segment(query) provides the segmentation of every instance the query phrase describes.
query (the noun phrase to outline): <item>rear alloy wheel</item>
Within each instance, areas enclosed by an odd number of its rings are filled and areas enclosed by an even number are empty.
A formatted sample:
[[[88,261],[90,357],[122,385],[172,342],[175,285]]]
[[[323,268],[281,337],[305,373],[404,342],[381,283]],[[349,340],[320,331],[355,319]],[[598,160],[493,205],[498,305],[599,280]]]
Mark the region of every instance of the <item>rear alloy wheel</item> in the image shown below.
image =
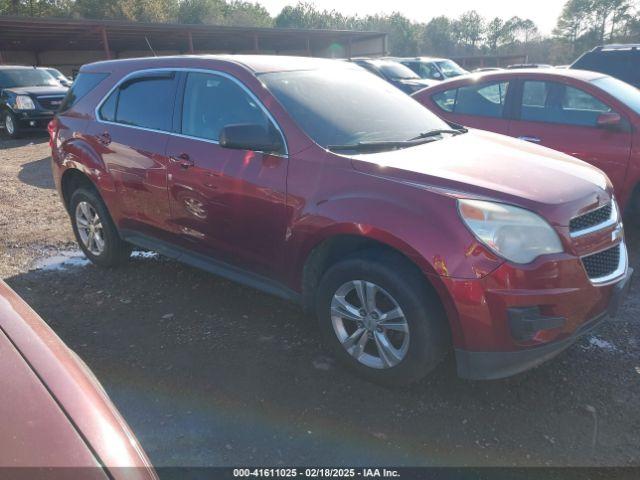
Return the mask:
[[[345,350],[356,360],[366,366],[378,369],[394,367],[404,359],[408,350],[410,338],[410,328],[403,311],[391,294],[375,283],[359,280],[344,283],[334,294],[331,306],[331,318],[334,331]]]
[[[419,380],[436,367],[450,348],[450,337],[447,321],[438,298],[426,281],[423,274],[403,256],[392,252],[372,250],[345,259],[331,266],[322,277],[316,291],[316,312],[321,332],[337,359],[371,381],[391,386],[405,385]]]
[[[94,263],[107,267],[117,266],[125,261],[130,257],[131,249],[130,245],[121,239],[105,205],[100,197],[93,189],[81,187],[72,194],[69,211],[75,236],[80,247],[88,258]]]

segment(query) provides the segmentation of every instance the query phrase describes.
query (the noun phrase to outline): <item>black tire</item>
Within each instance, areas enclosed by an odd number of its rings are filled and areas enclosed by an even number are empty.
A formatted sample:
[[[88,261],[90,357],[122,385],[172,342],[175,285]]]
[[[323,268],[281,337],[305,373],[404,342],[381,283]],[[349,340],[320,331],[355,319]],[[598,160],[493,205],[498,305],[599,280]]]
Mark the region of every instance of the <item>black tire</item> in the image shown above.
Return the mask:
[[[1,120],[4,133],[5,136],[11,139],[16,139],[20,137],[21,133],[18,121],[13,113],[9,110],[2,111]],[[12,122],[13,127],[13,131],[10,131],[10,128],[7,127],[7,122]]]
[[[446,318],[437,295],[432,290],[421,273],[401,255],[383,251],[373,251],[348,258],[330,267],[322,277],[316,293],[316,314],[323,337],[338,359],[340,361],[370,381],[388,386],[398,386],[407,385],[419,381],[434,369],[446,355],[450,348],[451,343],[449,329]],[[340,341],[332,324],[331,303],[334,295],[343,284],[355,280],[360,280],[373,283],[381,287],[390,294],[403,311],[409,328],[409,344],[403,359],[395,365],[384,368],[375,368],[365,365],[349,354]]]
[[[131,252],[131,245],[121,239],[106,206],[94,189],[82,187],[74,191],[71,197],[69,212],[74,233],[77,243],[90,261],[97,265],[105,267],[113,267],[121,265],[129,259]],[[78,206],[82,202],[89,204],[97,214],[102,224],[102,238],[104,242],[104,246],[99,254],[92,252],[82,239],[80,232],[76,214]]]

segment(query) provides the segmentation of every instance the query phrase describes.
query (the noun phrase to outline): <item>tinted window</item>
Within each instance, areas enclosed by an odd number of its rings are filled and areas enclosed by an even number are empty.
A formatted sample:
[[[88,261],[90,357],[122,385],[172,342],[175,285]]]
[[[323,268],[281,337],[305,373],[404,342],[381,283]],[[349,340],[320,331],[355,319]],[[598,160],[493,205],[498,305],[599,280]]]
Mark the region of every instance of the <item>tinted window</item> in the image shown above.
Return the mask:
[[[448,125],[413,99],[382,79],[373,76],[359,68],[337,65],[335,67],[304,71],[292,71],[263,74],[259,77],[298,124],[315,142],[324,147],[332,145],[351,145],[359,142],[382,141],[404,141],[433,129],[447,129]]]
[[[115,118],[116,107],[119,91],[116,89],[102,105],[100,108],[99,113],[100,118],[104,120],[114,122]]]
[[[466,86],[439,93],[433,96],[435,102],[444,110],[450,112],[467,115],[491,117],[499,118],[503,116],[504,107],[508,86],[508,82],[500,82],[496,83]]]
[[[595,71],[605,73],[620,79],[626,82],[637,85],[640,80],[640,52],[636,50],[621,50],[607,51],[605,50],[586,54],[575,62],[571,68]]]
[[[523,87],[523,96],[521,112],[521,120],[581,126],[596,126],[598,115],[612,111],[608,106],[590,94],[580,89],[554,82],[525,81]]]
[[[117,104],[115,110],[115,122],[134,126],[167,131],[171,129],[173,109],[173,100],[175,96],[175,83],[172,75],[164,76],[142,77],[126,81],[119,89]]]
[[[189,73],[186,81],[182,115],[182,134],[217,141],[223,126],[234,124],[259,124],[267,127],[271,124],[265,113],[253,98],[240,86],[232,80],[218,75],[203,73]]]
[[[60,107],[60,111],[66,111],[74,105],[83,97],[96,87],[100,82],[106,78],[109,74],[105,73],[80,73],[74,81]]]
[[[406,63],[402,63],[418,74],[421,78],[426,79],[442,79],[442,76],[437,68],[434,63],[428,62],[410,62]]]
[[[618,79],[611,77],[604,77],[592,81],[593,84],[599,87],[620,101],[640,115],[640,90]]]

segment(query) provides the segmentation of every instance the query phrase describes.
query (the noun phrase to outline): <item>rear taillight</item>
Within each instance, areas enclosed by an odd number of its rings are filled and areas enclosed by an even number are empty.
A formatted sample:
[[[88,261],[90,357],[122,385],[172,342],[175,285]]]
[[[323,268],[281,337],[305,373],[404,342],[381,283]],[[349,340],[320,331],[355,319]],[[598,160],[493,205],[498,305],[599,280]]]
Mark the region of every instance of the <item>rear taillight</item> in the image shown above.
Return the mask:
[[[55,142],[55,137],[57,125],[57,120],[55,117],[48,123],[47,128],[47,130],[49,134],[50,139],[49,142],[50,148],[54,148]]]

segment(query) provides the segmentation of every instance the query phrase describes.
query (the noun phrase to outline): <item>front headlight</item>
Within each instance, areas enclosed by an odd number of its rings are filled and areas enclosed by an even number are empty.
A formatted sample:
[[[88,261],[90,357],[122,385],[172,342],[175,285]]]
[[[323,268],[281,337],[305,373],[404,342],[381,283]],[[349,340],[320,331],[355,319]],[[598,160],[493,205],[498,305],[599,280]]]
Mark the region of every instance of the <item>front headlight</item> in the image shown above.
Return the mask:
[[[24,110],[34,110],[35,108],[34,102],[33,102],[32,98],[26,95],[17,95],[16,98],[15,104],[17,109]]]
[[[536,214],[524,209],[510,205],[486,201],[458,199],[458,209],[465,224],[480,241],[498,255],[512,262],[522,264],[530,263],[540,255],[563,252],[563,248],[557,233],[544,219]]]

